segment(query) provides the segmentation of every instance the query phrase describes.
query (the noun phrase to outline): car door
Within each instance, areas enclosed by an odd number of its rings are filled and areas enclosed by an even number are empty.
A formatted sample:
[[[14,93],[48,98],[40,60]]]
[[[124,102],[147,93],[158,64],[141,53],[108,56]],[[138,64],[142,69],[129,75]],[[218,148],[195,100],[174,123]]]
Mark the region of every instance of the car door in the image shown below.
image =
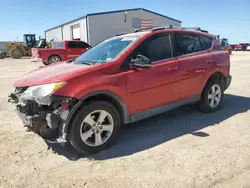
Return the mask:
[[[196,97],[199,97],[202,91],[207,78],[207,75],[213,65],[213,60],[211,55],[208,49],[210,49],[212,45],[212,39],[202,36],[186,33],[178,33],[174,34],[176,50],[177,50],[177,57],[179,61],[180,65],[180,75],[181,79],[179,85],[179,91],[178,95],[180,99]]]
[[[80,55],[83,53],[84,53],[91,48],[90,45],[86,44],[88,43],[82,42],[79,41],[78,43],[78,47]]]
[[[78,45],[78,41],[69,41],[68,43],[68,47],[66,49],[66,55],[67,59],[73,59],[79,56],[80,52],[79,51]]]
[[[130,113],[134,114],[142,111],[156,107],[162,106],[176,100],[176,93],[178,93],[178,88],[176,84],[179,78],[179,62],[173,58],[173,54],[171,44],[171,38],[169,34],[164,34],[151,37],[143,42],[132,54],[132,58],[139,54],[143,55],[147,57],[151,60],[151,68],[148,69],[138,68],[129,71],[126,77],[127,81],[127,92],[130,110]]]

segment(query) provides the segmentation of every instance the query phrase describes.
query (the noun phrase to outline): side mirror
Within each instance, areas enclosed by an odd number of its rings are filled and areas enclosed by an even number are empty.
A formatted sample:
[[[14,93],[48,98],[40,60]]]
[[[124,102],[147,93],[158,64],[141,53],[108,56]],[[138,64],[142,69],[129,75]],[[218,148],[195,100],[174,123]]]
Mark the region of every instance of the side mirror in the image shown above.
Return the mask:
[[[130,62],[129,66],[130,66],[131,69],[138,68],[136,67],[141,68],[142,68],[146,69],[151,68],[151,64],[150,59],[145,56],[138,54],[140,55],[137,55],[135,59],[131,59]]]

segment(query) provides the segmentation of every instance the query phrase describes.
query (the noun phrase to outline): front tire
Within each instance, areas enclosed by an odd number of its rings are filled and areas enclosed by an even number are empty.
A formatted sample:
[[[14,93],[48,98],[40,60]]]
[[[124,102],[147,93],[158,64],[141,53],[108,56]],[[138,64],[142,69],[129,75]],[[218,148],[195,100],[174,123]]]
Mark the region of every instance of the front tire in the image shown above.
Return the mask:
[[[10,53],[12,58],[14,59],[18,59],[22,58],[24,54],[23,55],[23,51],[19,48],[15,48],[13,49],[12,49]]]
[[[77,150],[82,153],[88,154],[91,153],[95,153],[105,149],[115,143],[118,138],[121,126],[121,122],[119,114],[115,107],[109,103],[104,101],[99,101],[95,102],[92,102],[83,107],[76,115],[73,120],[72,124],[70,128],[69,136],[69,140],[72,146]]]
[[[209,113],[217,111],[220,108],[224,94],[222,83],[219,79],[217,80],[211,79],[206,85],[204,89],[202,94],[200,103],[200,107],[203,112]]]

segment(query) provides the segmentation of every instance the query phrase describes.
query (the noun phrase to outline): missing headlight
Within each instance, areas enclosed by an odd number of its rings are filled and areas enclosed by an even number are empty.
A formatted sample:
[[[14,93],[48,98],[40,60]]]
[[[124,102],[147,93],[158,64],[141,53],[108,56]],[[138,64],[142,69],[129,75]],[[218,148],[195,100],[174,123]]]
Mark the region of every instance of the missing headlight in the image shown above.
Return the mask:
[[[72,105],[73,107],[77,102],[79,100],[69,97],[54,95],[52,95],[51,97],[53,108],[54,109],[56,109],[61,106],[61,105],[66,103],[67,105],[68,103],[69,109]]]

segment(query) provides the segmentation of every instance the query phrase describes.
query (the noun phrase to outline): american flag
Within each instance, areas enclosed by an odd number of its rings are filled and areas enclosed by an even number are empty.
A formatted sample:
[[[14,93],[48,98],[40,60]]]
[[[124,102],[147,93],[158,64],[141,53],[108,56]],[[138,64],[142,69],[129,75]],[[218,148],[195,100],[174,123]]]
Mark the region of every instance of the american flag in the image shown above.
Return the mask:
[[[144,29],[149,27],[153,27],[153,20],[151,19],[147,19],[133,18],[132,22],[133,28],[134,29]]]

